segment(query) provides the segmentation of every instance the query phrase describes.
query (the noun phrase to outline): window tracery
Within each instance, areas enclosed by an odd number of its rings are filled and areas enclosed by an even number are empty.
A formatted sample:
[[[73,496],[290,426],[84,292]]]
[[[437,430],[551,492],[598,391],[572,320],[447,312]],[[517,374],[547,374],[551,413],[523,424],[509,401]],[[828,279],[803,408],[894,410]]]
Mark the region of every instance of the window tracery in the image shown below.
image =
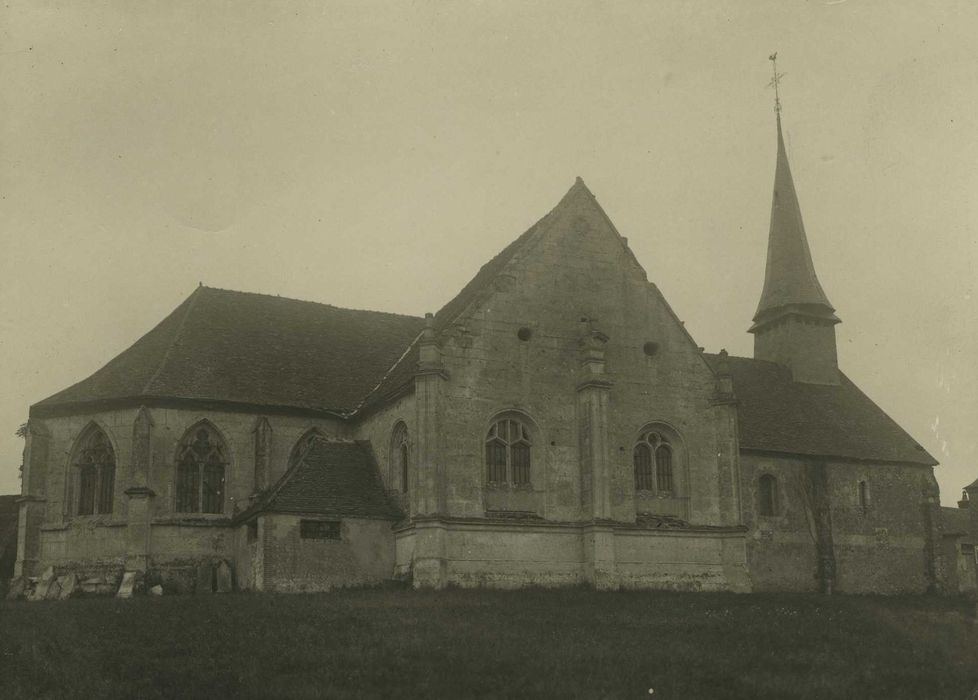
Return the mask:
[[[527,486],[531,485],[531,461],[532,441],[530,429],[522,421],[512,418],[506,418],[495,422],[489,429],[485,440],[487,479],[490,484],[497,485]]]
[[[659,494],[672,494],[675,489],[673,447],[669,439],[657,431],[650,431],[641,435],[633,450],[633,459],[635,486],[637,491],[653,491]]]
[[[227,461],[221,439],[209,425],[199,425],[189,431],[180,448],[177,459],[177,487],[176,510],[182,513],[198,513],[219,514],[224,512],[225,472]]]
[[[94,427],[88,433],[81,444],[76,465],[78,472],[79,495],[77,503],[77,515],[109,514],[113,512],[114,488],[116,465],[114,452],[108,438],[101,429]]]

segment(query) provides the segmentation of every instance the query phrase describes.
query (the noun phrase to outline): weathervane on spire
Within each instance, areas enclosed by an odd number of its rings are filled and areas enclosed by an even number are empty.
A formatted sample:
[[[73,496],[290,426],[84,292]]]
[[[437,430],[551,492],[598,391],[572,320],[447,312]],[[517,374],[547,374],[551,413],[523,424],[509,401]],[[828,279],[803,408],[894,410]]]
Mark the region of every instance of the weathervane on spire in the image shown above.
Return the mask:
[[[784,77],[785,73],[778,73],[776,64],[777,52],[776,52],[769,56],[769,60],[772,62],[773,72],[773,76],[768,86],[769,87],[773,87],[775,91],[775,110],[778,115],[780,115],[781,107],[778,88],[780,79]]]

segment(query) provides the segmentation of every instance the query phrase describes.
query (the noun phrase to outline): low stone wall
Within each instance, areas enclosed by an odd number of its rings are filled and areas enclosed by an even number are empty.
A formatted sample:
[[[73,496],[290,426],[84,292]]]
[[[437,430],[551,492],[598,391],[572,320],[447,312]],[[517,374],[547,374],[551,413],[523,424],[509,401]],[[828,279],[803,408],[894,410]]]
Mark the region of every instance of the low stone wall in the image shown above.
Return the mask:
[[[404,528],[397,535],[398,563],[411,559],[415,587],[440,587],[445,586],[515,588],[527,586],[553,587],[584,584],[607,588],[750,591],[744,533],[737,528],[661,529],[605,524],[530,522],[513,523],[485,520],[426,519]]]
[[[615,531],[615,578],[619,586],[625,588],[701,591],[729,590],[748,593],[751,589],[746,560],[746,540],[743,532],[710,530],[655,530],[626,529]]]

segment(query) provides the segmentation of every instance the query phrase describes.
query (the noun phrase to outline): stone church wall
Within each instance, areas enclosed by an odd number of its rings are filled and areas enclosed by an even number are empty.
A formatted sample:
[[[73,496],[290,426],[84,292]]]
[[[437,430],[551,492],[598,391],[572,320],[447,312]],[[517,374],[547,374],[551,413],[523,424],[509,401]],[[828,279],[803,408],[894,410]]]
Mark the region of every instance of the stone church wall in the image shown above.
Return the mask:
[[[604,524],[540,522],[503,522],[475,518],[467,520],[422,520],[412,526],[413,533],[423,544],[422,551],[427,554],[437,552],[444,580],[439,584],[466,587],[517,588],[529,585],[551,587],[586,584],[604,588],[652,588],[676,590],[749,590],[744,537],[738,529],[716,529],[660,530]],[[406,530],[398,533],[398,565],[402,566],[411,560],[413,541]],[[437,585],[428,578],[420,582],[421,586]]]
[[[812,501],[810,479],[805,476],[812,463],[805,460],[755,454],[743,454],[741,460],[744,523],[748,528],[748,557],[754,590],[819,591],[819,528],[829,527],[834,574],[834,590],[847,593],[881,592],[886,593],[921,592],[928,588],[927,525],[924,514],[924,495],[932,487],[933,473],[930,467],[836,462],[824,463],[830,508],[829,526]],[[777,514],[773,516],[760,515],[758,480],[765,473],[777,478]],[[868,506],[860,505],[858,487],[860,480],[868,484]]]
[[[474,522],[465,524],[453,524],[445,530],[446,583],[466,587],[481,587],[514,588],[528,585],[555,586],[580,584],[586,580],[581,526],[567,526],[486,524]]]
[[[403,422],[407,428],[410,451],[410,459],[416,460],[414,449],[416,433],[415,397],[412,391],[380,409],[361,418],[352,429],[354,437],[359,440],[366,440],[370,442],[385,488],[390,496],[401,505],[402,509],[407,513],[410,507],[409,498],[403,491],[396,456],[391,444],[394,428],[399,422]]]
[[[306,539],[302,537],[301,528],[302,515],[266,514],[262,516],[263,534],[261,539],[263,550],[261,580],[261,590],[283,592],[321,591],[339,587],[377,584],[390,580],[394,567],[394,538],[389,521],[349,518],[339,520],[339,539]]]
[[[716,424],[709,402],[716,380],[695,346],[598,209],[581,206],[579,216],[558,221],[547,236],[526,247],[472,313],[452,324],[441,347],[446,376],[441,437],[447,474],[446,511],[454,516],[479,517],[489,510],[527,510],[549,520],[572,521],[590,517],[589,477],[582,473],[581,434],[577,388],[582,378],[580,337],[587,327],[596,329],[610,338],[605,346],[607,377],[613,384],[608,392],[608,484],[611,518],[632,523],[637,515],[631,451],[643,427],[655,421],[672,428],[679,437],[675,470],[677,497],[665,502],[641,502],[641,509],[682,515],[693,522],[719,524],[722,520],[718,485]],[[527,419],[534,431],[532,487],[491,488],[486,485],[485,438],[492,419],[513,410]]]
[[[23,488],[34,490],[30,495],[43,497],[43,515],[38,536],[39,559],[29,567],[39,572],[50,565],[62,568],[85,565],[126,566],[129,499],[125,492],[132,486],[147,486],[156,494],[150,498],[150,520],[149,553],[151,564],[163,567],[184,566],[197,558],[233,558],[233,532],[227,528],[231,516],[247,507],[255,487],[255,427],[259,414],[150,407],[152,458],[145,485],[134,483],[132,473],[133,427],[138,412],[136,408],[40,419],[47,436],[42,479],[35,477]],[[206,418],[223,439],[228,461],[225,479],[224,514],[175,513],[175,465],[178,447],[187,430]],[[73,464],[78,439],[93,422],[103,430],[112,446],[116,462],[112,514],[77,516],[77,470]],[[293,446],[313,426],[330,435],[345,436],[347,427],[335,420],[269,415],[272,432],[269,484],[284,474]]]
[[[622,529],[615,532],[615,572],[619,585],[624,588],[651,588],[694,591],[719,590],[750,591],[750,586],[746,563],[745,539],[742,532],[700,532],[684,530],[666,530],[654,532]]]

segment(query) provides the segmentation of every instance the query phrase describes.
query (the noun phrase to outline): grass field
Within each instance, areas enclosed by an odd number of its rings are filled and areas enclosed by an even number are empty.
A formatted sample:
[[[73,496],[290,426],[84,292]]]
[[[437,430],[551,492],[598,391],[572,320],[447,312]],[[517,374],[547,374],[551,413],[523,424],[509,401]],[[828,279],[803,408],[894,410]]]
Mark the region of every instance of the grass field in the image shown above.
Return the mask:
[[[973,605],[962,599],[611,592],[580,590],[467,591],[349,590],[319,595],[248,595],[76,600],[40,603],[0,603],[0,698],[172,698],[407,697],[432,698],[503,697],[606,698],[969,698],[978,687],[978,636]]]

